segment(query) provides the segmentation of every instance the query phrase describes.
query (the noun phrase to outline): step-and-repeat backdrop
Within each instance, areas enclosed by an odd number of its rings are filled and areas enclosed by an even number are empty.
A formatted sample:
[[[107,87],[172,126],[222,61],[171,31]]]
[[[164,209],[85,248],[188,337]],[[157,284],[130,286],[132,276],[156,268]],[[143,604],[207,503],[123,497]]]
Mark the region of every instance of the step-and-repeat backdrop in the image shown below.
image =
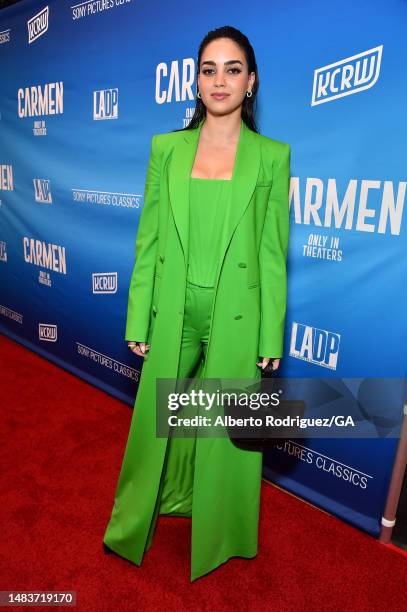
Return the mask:
[[[279,2],[256,0],[248,5],[241,0],[207,1],[198,12],[191,3],[124,0],[86,0],[82,2],[24,0],[0,12],[0,302],[0,331],[71,372],[133,405],[142,363],[128,349],[124,339],[128,288],[135,255],[135,238],[143,202],[144,182],[151,136],[187,125],[194,108],[197,47],[208,30],[230,23],[247,34],[256,51],[261,83],[257,116],[262,134],[292,144],[290,209],[289,294],[284,358],[280,370],[282,376],[337,379],[338,393],[358,403],[371,377],[406,377],[406,184],[405,145],[407,134],[405,117],[407,41],[405,34],[407,4],[401,0],[389,2]],[[376,411],[377,439],[287,439],[265,453],[264,476],[373,534],[378,533],[398,438],[381,435],[383,403],[379,402]]]

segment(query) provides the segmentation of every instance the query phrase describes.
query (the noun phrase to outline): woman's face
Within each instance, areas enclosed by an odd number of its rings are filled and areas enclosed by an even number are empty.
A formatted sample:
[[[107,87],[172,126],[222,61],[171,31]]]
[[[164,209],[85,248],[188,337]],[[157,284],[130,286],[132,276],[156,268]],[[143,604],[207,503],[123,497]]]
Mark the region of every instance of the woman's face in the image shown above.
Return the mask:
[[[243,50],[232,40],[228,38],[219,38],[209,43],[205,48],[202,54],[199,74],[197,78],[198,90],[201,94],[202,101],[208,112],[214,115],[224,115],[232,112],[241,106],[247,91],[252,89],[255,78],[255,73],[248,74],[248,67]]]

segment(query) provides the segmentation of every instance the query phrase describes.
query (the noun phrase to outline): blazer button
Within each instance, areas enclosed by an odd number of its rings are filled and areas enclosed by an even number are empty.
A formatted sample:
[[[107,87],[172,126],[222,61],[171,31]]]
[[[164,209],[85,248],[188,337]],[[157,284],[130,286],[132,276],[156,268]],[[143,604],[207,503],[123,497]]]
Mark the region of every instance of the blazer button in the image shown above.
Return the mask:
[[[242,268],[246,268],[247,267],[246,263],[242,262],[240,262],[239,261],[238,266]]]
[[[234,318],[237,320],[242,318],[242,315],[236,315]]]

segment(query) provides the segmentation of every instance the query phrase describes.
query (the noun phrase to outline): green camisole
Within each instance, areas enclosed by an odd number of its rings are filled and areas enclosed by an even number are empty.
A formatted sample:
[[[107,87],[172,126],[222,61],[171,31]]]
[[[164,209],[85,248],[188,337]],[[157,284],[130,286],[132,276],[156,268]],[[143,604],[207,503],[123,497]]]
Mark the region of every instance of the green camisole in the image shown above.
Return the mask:
[[[214,287],[220,256],[219,250],[221,235],[230,194],[231,180],[215,179],[207,179],[190,177],[190,199],[189,250],[189,255],[187,280],[195,284],[205,287]]]

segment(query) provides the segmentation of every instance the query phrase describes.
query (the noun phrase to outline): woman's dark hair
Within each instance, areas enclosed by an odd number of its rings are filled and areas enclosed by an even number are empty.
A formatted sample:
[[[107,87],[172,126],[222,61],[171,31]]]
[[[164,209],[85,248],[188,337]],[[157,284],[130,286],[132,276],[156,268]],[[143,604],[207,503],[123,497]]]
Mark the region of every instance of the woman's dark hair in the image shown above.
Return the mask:
[[[254,116],[256,97],[259,87],[259,81],[258,70],[254,50],[247,37],[239,30],[231,26],[223,26],[208,32],[201,42],[198,50],[197,67],[197,74],[199,74],[202,54],[206,46],[211,42],[219,38],[228,38],[232,40],[243,50],[248,66],[248,73],[255,72],[255,81],[252,90],[252,97],[245,96],[242,105],[241,117],[247,126],[254,132],[258,131]],[[201,99],[196,97],[196,105],[194,113],[189,123],[186,127],[176,131],[192,129],[196,128],[206,116],[206,108]]]

